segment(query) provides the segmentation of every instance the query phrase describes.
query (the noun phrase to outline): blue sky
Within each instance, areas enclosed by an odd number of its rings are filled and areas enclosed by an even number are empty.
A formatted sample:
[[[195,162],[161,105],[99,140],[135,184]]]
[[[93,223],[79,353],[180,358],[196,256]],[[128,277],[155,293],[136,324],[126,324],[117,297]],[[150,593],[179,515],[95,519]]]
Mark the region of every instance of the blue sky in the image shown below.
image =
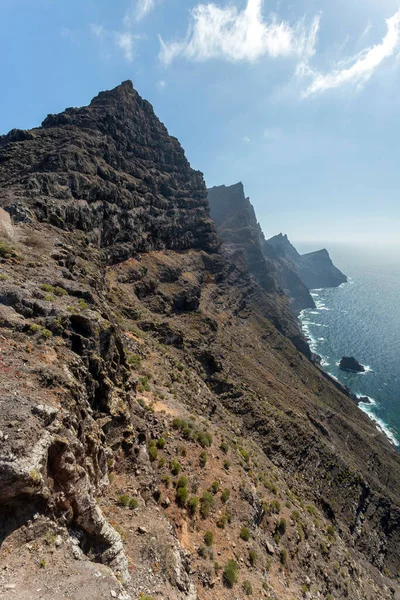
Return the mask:
[[[400,121],[400,1],[388,0],[263,0],[217,0],[209,4],[191,0],[4,0],[0,0],[0,65],[2,80],[0,99],[0,134],[14,127],[26,128],[38,125],[47,114],[86,104],[98,92],[131,78],[139,92],[151,102],[160,118],[181,142],[192,165],[204,172],[207,185],[231,184],[242,180],[267,236],[284,231],[293,239],[325,242],[340,240],[392,244],[400,244],[400,179],[398,166]]]

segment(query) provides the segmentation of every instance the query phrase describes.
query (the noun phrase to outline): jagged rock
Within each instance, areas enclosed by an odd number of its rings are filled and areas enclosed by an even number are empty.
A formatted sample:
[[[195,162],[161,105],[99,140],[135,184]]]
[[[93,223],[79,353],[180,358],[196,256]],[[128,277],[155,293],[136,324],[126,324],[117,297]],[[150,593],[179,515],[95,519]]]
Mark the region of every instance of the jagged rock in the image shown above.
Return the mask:
[[[365,372],[365,367],[358,362],[354,357],[343,357],[340,362],[339,364],[339,368],[344,371],[357,372]]]

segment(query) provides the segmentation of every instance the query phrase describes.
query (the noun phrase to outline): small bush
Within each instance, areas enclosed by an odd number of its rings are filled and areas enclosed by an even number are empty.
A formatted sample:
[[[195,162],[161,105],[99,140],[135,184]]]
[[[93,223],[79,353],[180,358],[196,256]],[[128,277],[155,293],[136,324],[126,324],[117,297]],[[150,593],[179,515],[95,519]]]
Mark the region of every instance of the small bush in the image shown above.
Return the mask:
[[[161,480],[167,489],[170,485],[171,481],[171,477],[167,475],[163,477],[162,478]]]
[[[221,494],[221,500],[224,504],[225,503],[229,500],[230,496],[230,490],[225,488]]]
[[[47,339],[51,338],[53,335],[53,333],[49,330],[45,328],[43,328],[40,335],[41,335],[42,338]]]
[[[226,513],[217,520],[216,524],[218,528],[223,529],[224,529],[228,521]]]
[[[41,331],[42,327],[40,325],[36,324],[31,324],[29,328],[29,333],[34,334],[40,331]]]
[[[240,447],[239,446],[239,451],[242,457],[245,461],[247,463],[248,463],[250,459],[250,455],[249,454],[244,448]]]
[[[243,588],[246,595],[251,596],[253,593],[253,591],[251,583],[249,581],[245,580],[243,583]]]
[[[163,457],[161,457],[158,462],[158,464],[159,468],[163,468],[164,467],[166,463],[166,459]]]
[[[166,440],[163,438],[159,438],[156,444],[158,449],[164,449],[166,444]]]
[[[176,476],[179,475],[180,471],[181,471],[181,467],[180,463],[176,460],[173,460],[171,463],[171,473]]]
[[[286,549],[282,549],[280,553],[280,561],[283,566],[287,566],[288,560],[288,554]]]
[[[54,294],[55,290],[54,286],[53,286],[49,284],[41,284],[40,287],[41,290],[46,292]]]
[[[139,504],[137,498],[132,497],[126,494],[119,496],[118,500],[118,504],[126,508],[129,508],[133,510],[138,508]]]
[[[245,541],[249,541],[251,536],[249,528],[245,526],[244,525],[241,529],[240,534],[240,538]]]
[[[282,536],[285,534],[287,525],[286,520],[282,518],[279,522],[277,528],[281,536]]]
[[[176,492],[176,501],[179,506],[183,508],[186,504],[186,502],[188,498],[188,491],[186,487],[179,487]]]
[[[224,441],[222,441],[220,445],[220,447],[221,451],[225,454],[227,454],[229,448],[228,444]]]
[[[17,257],[17,254],[13,248],[6,243],[1,241],[0,242],[0,257],[6,259],[13,258]]]
[[[223,573],[223,578],[224,582],[227,586],[231,588],[236,583],[238,579],[238,575],[239,567],[237,562],[231,559],[225,566]]]
[[[187,455],[187,450],[185,446],[180,446],[178,450],[179,455],[183,457],[186,457]]]
[[[334,539],[335,537],[335,531],[333,526],[331,525],[330,524],[327,528],[327,534],[329,538]]]
[[[307,507],[306,508],[309,513],[310,514],[314,516],[318,513],[317,512],[315,506],[311,505],[307,505]]]
[[[214,481],[211,486],[211,491],[213,495],[216,495],[218,493],[220,485],[218,481]]]
[[[270,513],[273,514],[279,514],[281,509],[281,506],[279,501],[277,500],[273,500],[270,504]]]
[[[158,451],[156,447],[154,446],[150,446],[149,449],[149,457],[151,462],[153,462],[157,459],[158,455]]]
[[[203,518],[204,518],[208,517],[213,507],[214,501],[213,495],[209,492],[205,491],[200,501],[200,513]]]
[[[296,510],[294,510],[291,514],[291,518],[294,522],[298,522],[300,519],[300,513]]]
[[[223,465],[225,470],[228,471],[229,471],[231,464],[231,462],[227,460],[225,460]]]
[[[199,499],[196,497],[194,496],[188,499],[186,506],[188,511],[190,515],[190,516],[194,516],[196,514],[199,504]]]
[[[210,531],[206,531],[205,535],[204,536],[204,543],[205,543],[207,547],[211,547],[213,545],[214,539],[213,533]]]
[[[255,550],[253,549],[249,551],[249,560],[252,567],[254,567],[257,561],[257,554]]]
[[[178,480],[176,487],[179,488],[187,488],[188,484],[188,478],[184,475],[182,475]]]
[[[200,467],[204,468],[206,466],[207,460],[207,454],[206,452],[202,452],[200,455],[200,459],[199,461]]]
[[[65,289],[60,286],[56,286],[54,289],[54,291],[55,295],[60,296],[64,296],[68,295],[68,293]]]
[[[212,435],[208,432],[198,432],[196,435],[196,440],[203,448],[207,447],[211,447],[212,443]]]
[[[127,360],[128,364],[135,367],[135,368],[139,368],[141,364],[141,358],[139,355],[129,352],[127,355]]]
[[[89,307],[88,303],[82,298],[79,298],[78,300],[78,304],[81,309],[84,310],[88,309]]]
[[[214,569],[216,574],[218,574],[221,568],[220,564],[216,561],[214,563]]]

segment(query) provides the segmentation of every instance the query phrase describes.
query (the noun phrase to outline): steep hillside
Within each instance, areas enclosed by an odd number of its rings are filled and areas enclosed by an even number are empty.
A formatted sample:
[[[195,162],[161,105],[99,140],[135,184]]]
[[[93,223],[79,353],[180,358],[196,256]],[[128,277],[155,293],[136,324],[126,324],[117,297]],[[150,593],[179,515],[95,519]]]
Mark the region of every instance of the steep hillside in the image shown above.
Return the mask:
[[[89,106],[46,118],[42,127],[29,131],[14,130],[0,140],[0,598],[95,599],[231,600],[249,596],[274,599],[399,600],[400,542],[400,460],[396,452],[362,412],[312,363],[286,299],[272,277],[268,290],[250,272],[247,252],[225,252],[210,218],[207,193],[201,174],[192,170],[177,140],[171,136],[128,81],[112,91],[100,94]]]

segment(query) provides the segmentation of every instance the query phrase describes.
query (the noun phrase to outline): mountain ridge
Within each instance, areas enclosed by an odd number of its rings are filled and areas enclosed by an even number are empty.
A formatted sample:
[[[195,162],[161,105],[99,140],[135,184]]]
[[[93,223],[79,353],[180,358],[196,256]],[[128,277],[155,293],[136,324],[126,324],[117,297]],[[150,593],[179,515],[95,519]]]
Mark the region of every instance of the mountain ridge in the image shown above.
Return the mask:
[[[0,217],[0,315],[1,355],[0,367],[0,566],[0,586],[18,600],[26,600],[41,588],[45,600],[72,598],[136,600],[144,595],[172,600],[227,600],[251,591],[258,596],[296,600],[306,597],[397,600],[400,535],[400,459],[385,438],[344,392],[339,391],[311,359],[289,304],[259,252],[260,230],[255,226],[233,234],[232,248],[225,249],[210,218],[206,187],[201,174],[191,169],[177,140],[169,136],[146,101],[127,82],[84,107],[46,118],[45,127],[27,131],[14,130],[0,139],[0,208]],[[249,258],[267,278],[263,287],[249,271]]]

